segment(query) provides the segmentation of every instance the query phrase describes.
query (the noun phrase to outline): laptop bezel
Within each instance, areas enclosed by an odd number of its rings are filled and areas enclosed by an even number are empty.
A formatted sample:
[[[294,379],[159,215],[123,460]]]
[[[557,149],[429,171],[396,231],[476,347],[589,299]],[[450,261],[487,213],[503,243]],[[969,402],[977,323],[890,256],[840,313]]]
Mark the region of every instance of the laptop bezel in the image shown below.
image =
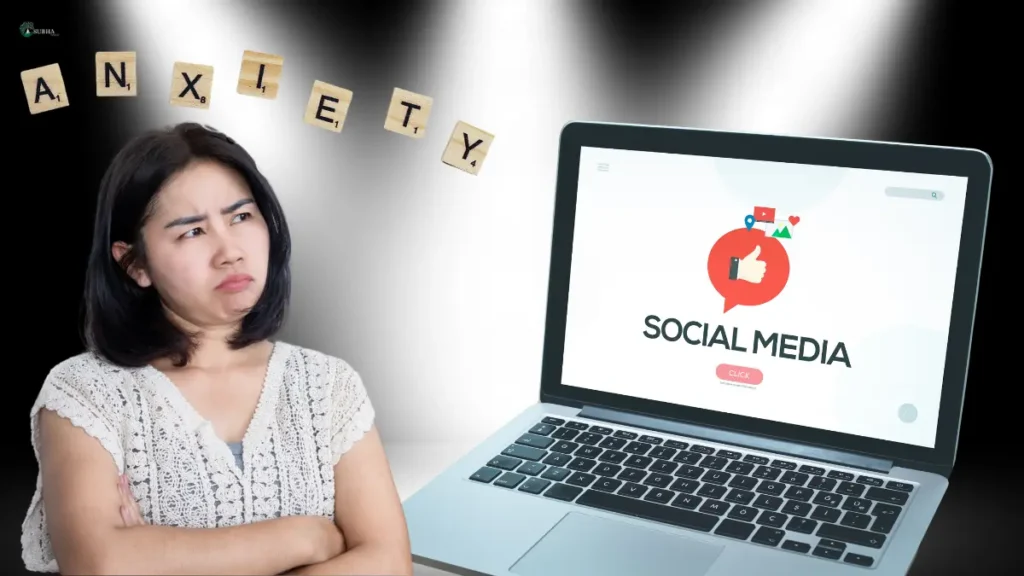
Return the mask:
[[[579,407],[594,406],[892,460],[897,465],[948,473],[955,460],[972,337],[989,200],[992,169],[990,158],[979,150],[869,141],[726,132],[698,129],[601,123],[573,122],[563,127],[560,139],[541,384],[541,401]],[[580,157],[582,147],[629,150],[945,175],[966,177],[968,181],[935,447],[929,448],[627,396],[563,385],[561,380]]]

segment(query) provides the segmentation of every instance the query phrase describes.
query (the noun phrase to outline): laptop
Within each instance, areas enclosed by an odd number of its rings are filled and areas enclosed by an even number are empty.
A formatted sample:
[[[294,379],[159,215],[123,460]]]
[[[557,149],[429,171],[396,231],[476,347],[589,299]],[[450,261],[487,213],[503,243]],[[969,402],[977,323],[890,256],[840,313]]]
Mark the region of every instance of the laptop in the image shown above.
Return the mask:
[[[561,134],[539,402],[523,411],[404,502],[415,562],[458,574],[537,576],[800,574],[829,575],[906,574],[947,488],[956,453],[978,288],[992,168],[989,157],[979,150],[600,123],[569,123]]]

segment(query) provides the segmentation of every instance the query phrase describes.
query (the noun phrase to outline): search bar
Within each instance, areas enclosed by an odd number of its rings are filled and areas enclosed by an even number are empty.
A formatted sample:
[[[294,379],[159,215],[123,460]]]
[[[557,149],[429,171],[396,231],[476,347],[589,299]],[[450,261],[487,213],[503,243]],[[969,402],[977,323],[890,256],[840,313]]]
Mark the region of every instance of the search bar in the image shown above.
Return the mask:
[[[897,187],[888,187],[885,191],[886,196],[897,198],[913,199],[937,201],[943,200],[944,196],[944,192],[931,190]]]

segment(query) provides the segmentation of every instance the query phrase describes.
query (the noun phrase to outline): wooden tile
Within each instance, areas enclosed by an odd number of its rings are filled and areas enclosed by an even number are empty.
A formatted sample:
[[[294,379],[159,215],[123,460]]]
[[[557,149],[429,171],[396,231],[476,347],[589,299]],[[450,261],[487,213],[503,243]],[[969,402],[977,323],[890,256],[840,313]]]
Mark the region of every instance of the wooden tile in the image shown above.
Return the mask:
[[[310,97],[308,101],[304,119],[306,123],[335,132],[341,132],[353,95],[352,91],[317,80],[313,85]]]
[[[478,174],[487,155],[490,147],[494,139],[494,135],[461,121],[457,122],[442,156],[442,162],[449,165],[474,175]]]
[[[395,87],[385,122],[385,129],[414,138],[423,138],[426,134],[426,128],[432,106],[432,98],[418,94],[399,88]]]
[[[31,114],[36,114],[69,106],[69,102],[59,64],[53,64],[21,72],[22,81],[26,95],[29,108]]]
[[[136,52],[96,52],[96,96],[101,97],[137,96],[136,57]]]
[[[242,62],[237,88],[239,94],[254,96],[269,99],[276,99],[279,90],[284,58],[280,56],[245,50]]]
[[[212,66],[179,62],[175,62],[173,67],[170,96],[170,101],[172,105],[203,109],[208,109],[211,103],[213,76],[214,70]]]

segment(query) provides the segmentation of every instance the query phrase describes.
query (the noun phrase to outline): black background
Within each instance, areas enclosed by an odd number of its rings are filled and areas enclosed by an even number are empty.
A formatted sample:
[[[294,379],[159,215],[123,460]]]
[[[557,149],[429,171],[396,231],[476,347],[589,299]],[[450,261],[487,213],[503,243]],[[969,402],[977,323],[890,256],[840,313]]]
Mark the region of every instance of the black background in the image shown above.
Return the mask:
[[[7,295],[4,397],[0,403],[7,426],[0,514],[0,573],[17,574],[25,572],[20,559],[20,528],[34,488],[36,467],[29,441],[28,413],[48,369],[83,349],[78,336],[79,303],[98,182],[110,158],[136,129],[130,122],[137,98],[95,98],[86,87],[93,85],[95,51],[126,49],[109,47],[109,26],[95,16],[88,2],[34,2],[21,8],[5,2],[3,36],[15,66],[5,76],[7,119],[3,126],[5,179],[2,189],[5,219],[3,285]],[[989,574],[1006,572],[1001,565],[1012,557],[1011,538],[1000,526],[1022,510],[1019,501],[1009,500],[1008,491],[1019,484],[1016,436],[1011,432],[1018,409],[1007,393],[1020,383],[1019,374],[986,367],[1014,364],[1008,347],[1017,331],[1001,329],[999,320],[1016,317],[1014,302],[999,302],[1000,287],[1017,281],[1016,266],[1002,262],[1003,255],[1018,262],[1020,245],[1008,237],[1017,175],[1008,137],[1010,77],[1019,60],[998,58],[1003,41],[998,24],[1010,18],[993,12],[996,3],[936,2],[917,25],[927,32],[928,46],[916,69],[913,94],[897,119],[870,138],[928,144],[979,148],[989,153],[995,167],[986,249],[957,462],[947,494],[921,548],[911,574]],[[32,116],[28,112],[19,72],[59,61],[70,95],[71,107]],[[623,50],[650,50],[650,44],[630,41],[666,31],[664,13],[603,3],[618,24],[604,31]],[[24,20],[59,31],[59,37],[20,38],[16,30]],[[673,11],[682,30],[701,12]],[[377,26],[388,17],[377,7],[369,11]],[[318,5],[317,19],[331,18],[324,4]]]

